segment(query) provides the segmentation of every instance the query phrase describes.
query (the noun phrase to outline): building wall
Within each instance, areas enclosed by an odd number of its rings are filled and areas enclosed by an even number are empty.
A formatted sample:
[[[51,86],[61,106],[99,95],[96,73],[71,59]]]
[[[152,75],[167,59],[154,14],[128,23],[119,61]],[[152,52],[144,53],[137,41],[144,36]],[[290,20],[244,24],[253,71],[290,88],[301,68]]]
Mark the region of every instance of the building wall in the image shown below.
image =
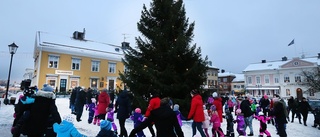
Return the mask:
[[[37,84],[41,89],[43,84],[51,84],[54,88],[58,88],[60,90],[61,79],[67,79],[66,87],[66,91],[70,90],[73,86],[82,86],[86,88],[91,87],[92,81],[93,79],[97,79],[96,85],[98,89],[109,88],[109,83],[108,85],[109,80],[114,80],[114,84],[110,85],[115,89],[119,86],[122,88],[121,81],[117,79],[119,75],[119,71],[124,71],[124,64],[120,61],[114,61],[105,59],[88,57],[84,56],[77,56],[66,54],[57,53],[53,51],[48,52],[43,50],[39,62],[40,67],[39,72],[39,80]],[[59,56],[58,67],[56,68],[49,68],[48,65],[49,55],[55,55]],[[72,70],[72,57],[75,57],[81,59],[80,66],[80,70]],[[91,64],[92,60],[100,60],[99,71],[97,72],[91,72]],[[116,63],[116,69],[115,73],[108,73],[109,62]],[[52,81],[56,81],[55,84],[50,83],[50,79]],[[66,74],[61,74],[61,72],[64,73]]]

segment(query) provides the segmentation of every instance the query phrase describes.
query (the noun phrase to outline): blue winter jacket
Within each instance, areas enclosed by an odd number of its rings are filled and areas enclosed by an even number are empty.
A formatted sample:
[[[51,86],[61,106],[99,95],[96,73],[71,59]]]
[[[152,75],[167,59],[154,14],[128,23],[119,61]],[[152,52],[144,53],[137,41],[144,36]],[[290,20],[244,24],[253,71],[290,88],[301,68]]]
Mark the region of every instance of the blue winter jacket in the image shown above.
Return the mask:
[[[55,131],[57,133],[57,137],[85,137],[87,136],[83,135],[80,133],[78,131],[74,126],[73,123],[63,120],[61,123],[62,124],[54,123],[53,125],[54,133]]]

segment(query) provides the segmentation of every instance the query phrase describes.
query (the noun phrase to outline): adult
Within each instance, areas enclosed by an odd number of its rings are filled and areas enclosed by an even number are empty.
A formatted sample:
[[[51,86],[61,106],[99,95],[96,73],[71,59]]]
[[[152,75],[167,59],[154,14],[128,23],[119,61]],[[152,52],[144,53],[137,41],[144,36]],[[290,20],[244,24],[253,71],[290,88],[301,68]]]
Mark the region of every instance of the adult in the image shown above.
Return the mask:
[[[77,93],[79,89],[79,87],[75,87],[74,89],[73,87],[70,97],[70,104],[69,105],[71,110],[71,114],[75,114],[76,116],[75,105],[75,104]]]
[[[103,89],[99,95],[98,98],[98,115],[99,119],[104,120],[105,120],[106,114],[107,114],[107,110],[106,110],[108,107],[110,103],[110,99],[108,93],[107,94],[107,89]]]
[[[223,109],[223,99],[220,97],[218,95],[215,91],[212,95],[214,99],[213,105],[217,106],[216,107],[216,110],[218,113],[220,120],[221,124],[223,121],[223,115],[222,117]]]
[[[84,106],[86,103],[86,92],[84,88],[80,88],[76,95],[75,103],[76,119],[78,122],[82,121],[81,119],[83,111]]]
[[[145,116],[146,118],[150,116],[151,111],[160,107],[160,100],[161,100],[157,91],[153,90],[149,90],[150,94],[150,99],[149,104],[145,113]],[[153,137],[155,137],[155,132],[153,128],[153,124],[152,122],[149,126],[148,124],[148,128],[152,136]]]
[[[269,110],[270,102],[267,95],[264,95],[263,98],[262,97],[259,103],[260,108],[263,110],[264,116],[270,116],[268,114]]]
[[[285,106],[281,101],[280,103],[279,98],[276,97],[272,99],[274,104],[273,107],[272,111],[271,112],[274,117],[275,115],[275,122],[277,126],[275,127],[277,127],[277,131],[280,137],[287,137],[286,129],[285,129],[287,121],[286,115],[287,111],[286,113],[287,109],[286,111]]]
[[[56,135],[53,131],[53,123],[61,123],[61,118],[56,105],[55,102],[56,97],[54,93],[53,94],[54,89],[50,86],[46,84],[44,84],[43,89],[38,91],[38,92],[31,97],[23,101],[20,100],[16,107],[16,119],[14,120],[17,120],[21,122],[22,119],[22,123],[20,123],[20,129],[21,133],[30,137],[41,137],[46,135],[49,136],[56,136]],[[29,104],[27,108],[24,103]],[[19,125],[14,125],[17,126]]]
[[[305,126],[307,126],[306,123],[308,116],[308,112],[312,110],[310,106],[305,97],[303,97],[301,102],[300,103],[299,107],[300,105],[300,112],[303,117],[303,122]]]
[[[197,90],[192,90],[190,93],[190,94],[192,98],[191,103],[191,107],[188,115],[188,119],[193,119],[192,126],[192,135],[193,137],[196,133],[196,128],[200,133],[202,137],[206,137],[206,136],[202,128],[202,123],[205,119],[203,109],[203,103],[202,98]]]
[[[128,92],[125,90],[120,91],[120,92],[115,104],[115,112],[117,112],[117,118],[119,121],[120,128],[120,132],[119,137],[128,137],[127,131],[125,127],[125,122],[127,118],[129,118],[131,111],[131,102],[128,95]]]
[[[244,98],[246,99],[242,101],[240,105],[240,108],[244,116],[245,120],[245,130],[246,130],[248,126],[250,130],[250,134],[249,132],[248,136],[252,136],[254,135],[253,132],[252,124],[253,116],[253,112],[251,110],[251,106],[250,108],[251,104],[250,101],[251,97],[252,96],[248,95]]]
[[[296,110],[298,106],[298,104],[294,98],[295,97],[291,96],[290,97],[288,100],[288,116],[290,111],[291,111],[291,115],[292,115],[291,119],[291,123],[295,122],[294,121],[294,117],[296,113]]]
[[[144,121],[137,127],[132,130],[129,136],[130,137],[135,137],[135,134],[141,131],[149,125],[154,122],[156,128],[157,134],[156,132],[157,137],[174,137],[178,136],[179,137],[184,137],[184,135],[182,130],[180,126],[176,115],[174,111],[170,108],[169,103],[170,98],[163,98],[162,100],[161,98],[161,103],[160,107],[151,111],[149,117]],[[204,112],[201,109],[202,113]]]
[[[92,102],[91,98],[95,98],[93,96],[93,89],[92,89],[89,87],[86,91],[86,104],[88,105],[92,103]]]

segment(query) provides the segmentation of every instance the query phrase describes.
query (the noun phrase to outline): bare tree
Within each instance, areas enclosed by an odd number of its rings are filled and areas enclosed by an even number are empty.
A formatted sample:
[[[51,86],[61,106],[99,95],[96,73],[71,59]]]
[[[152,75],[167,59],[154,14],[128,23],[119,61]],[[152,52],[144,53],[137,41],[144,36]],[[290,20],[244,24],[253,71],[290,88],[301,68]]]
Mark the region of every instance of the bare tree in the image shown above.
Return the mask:
[[[320,67],[317,67],[313,69],[308,71],[309,70],[303,70],[302,73],[303,77],[304,75],[304,79],[302,83],[300,84],[302,84],[308,88],[306,91],[306,92],[311,93],[311,92],[313,93],[320,92]]]

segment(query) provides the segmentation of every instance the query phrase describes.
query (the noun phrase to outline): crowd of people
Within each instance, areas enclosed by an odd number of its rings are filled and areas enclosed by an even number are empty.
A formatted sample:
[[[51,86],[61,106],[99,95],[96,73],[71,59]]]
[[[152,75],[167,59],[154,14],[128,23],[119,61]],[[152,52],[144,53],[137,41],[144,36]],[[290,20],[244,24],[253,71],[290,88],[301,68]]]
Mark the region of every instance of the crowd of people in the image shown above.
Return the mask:
[[[265,95],[258,101],[253,99],[251,95],[241,96],[236,97],[232,96],[221,97],[214,91],[205,102],[199,90],[190,90],[191,100],[189,113],[185,118],[179,110],[179,104],[174,104],[170,97],[166,97],[160,98],[158,91],[150,90],[150,97],[145,114],[142,114],[141,107],[131,108],[133,95],[126,90],[122,90],[116,95],[113,90],[103,90],[97,92],[89,88],[77,87],[71,91],[69,106],[71,114],[61,117],[55,103],[56,96],[52,87],[44,83],[43,88],[29,87],[25,89],[16,102],[15,107],[14,119],[11,131],[13,137],[17,137],[24,135],[31,137],[54,137],[58,136],[69,137],[85,137],[86,135],[81,134],[73,125],[74,120],[71,115],[76,115],[76,121],[81,123],[85,108],[88,112],[88,124],[92,124],[100,126],[100,130],[97,134],[97,137],[146,137],[143,130],[148,127],[152,137],[173,136],[183,137],[184,134],[181,128],[182,124],[182,120],[192,120],[192,136],[196,135],[198,130],[201,137],[217,136],[222,137],[235,137],[235,128],[239,136],[253,136],[254,132],[252,126],[252,121],[257,119],[260,123],[259,136],[267,135],[267,137],[272,137],[267,127],[270,123],[277,128],[277,134],[281,137],[287,137],[286,128],[287,124],[294,121],[296,117],[302,125],[307,126],[306,122],[309,111],[313,112],[315,117],[313,128],[320,125],[320,108],[312,109],[304,97],[300,102],[297,98],[290,97],[287,102],[277,94],[272,97]],[[134,129],[128,132],[125,125],[127,119],[131,119],[134,124]],[[227,127],[225,131],[220,127],[224,119],[227,123]],[[118,120],[119,128],[114,122],[115,116]],[[247,126],[250,130],[247,134]]]

